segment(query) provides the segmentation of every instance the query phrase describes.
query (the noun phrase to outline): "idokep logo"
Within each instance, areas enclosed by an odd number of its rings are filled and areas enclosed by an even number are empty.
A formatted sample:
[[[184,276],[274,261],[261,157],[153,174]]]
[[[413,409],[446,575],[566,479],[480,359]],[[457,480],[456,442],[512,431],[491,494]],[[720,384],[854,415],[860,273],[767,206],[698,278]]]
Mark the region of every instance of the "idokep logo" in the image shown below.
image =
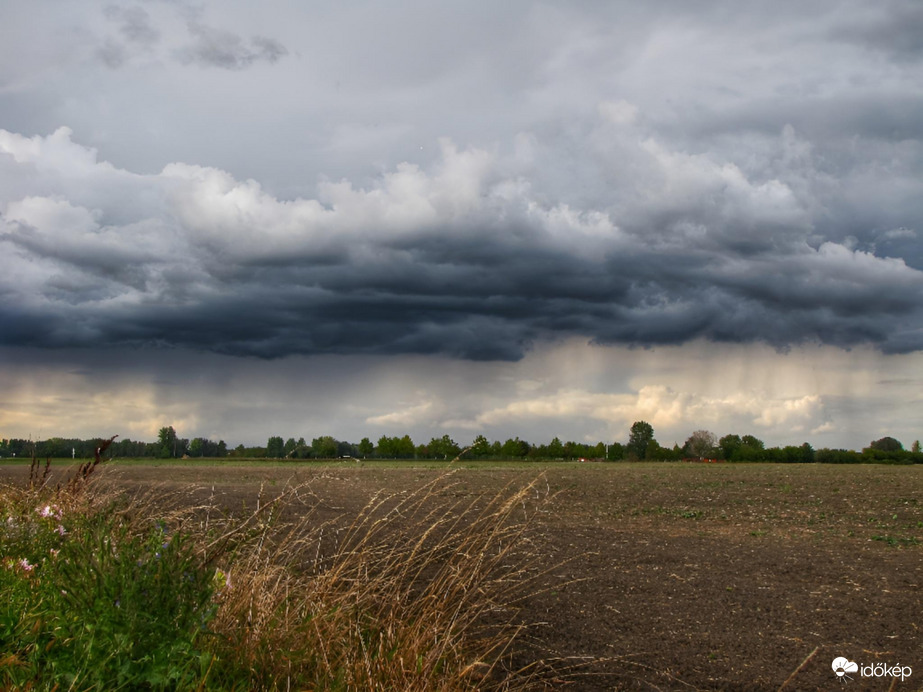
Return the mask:
[[[850,661],[844,657],[838,657],[833,660],[832,665],[833,670],[837,677],[841,679],[851,680],[852,678],[847,674],[858,672],[859,668],[858,664]]]
[[[885,663],[880,663],[861,665],[844,657],[836,657],[832,663],[832,668],[836,676],[843,682],[854,679],[848,673],[858,673],[864,678],[872,677],[876,678],[883,677],[900,678],[902,682],[913,673],[910,666],[892,665]]]

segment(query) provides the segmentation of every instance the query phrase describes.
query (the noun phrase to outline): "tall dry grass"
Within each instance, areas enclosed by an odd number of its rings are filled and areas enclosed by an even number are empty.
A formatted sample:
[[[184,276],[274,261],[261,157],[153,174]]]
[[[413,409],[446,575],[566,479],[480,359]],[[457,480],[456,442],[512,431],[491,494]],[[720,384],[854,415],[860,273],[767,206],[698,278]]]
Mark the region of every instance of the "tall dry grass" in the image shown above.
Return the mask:
[[[491,498],[451,499],[452,479],[448,474],[408,493],[376,496],[349,525],[317,524],[312,512],[284,520],[308,487],[291,488],[243,522],[232,525],[206,547],[220,563],[222,553],[232,557],[222,568],[230,573],[231,588],[223,591],[213,628],[219,659],[246,668],[249,684],[258,689],[425,690],[527,689],[537,680],[533,670],[518,669],[511,663],[517,638],[524,626],[516,620],[520,599],[537,589],[538,562],[527,533],[534,515],[548,499],[538,480],[520,488],[506,487]],[[241,668],[213,674],[240,676]]]
[[[183,689],[224,690],[522,690],[539,688],[547,670],[539,662],[523,667],[516,654],[525,626],[518,618],[522,600],[540,590],[538,579],[545,571],[530,539],[534,519],[552,500],[543,478],[520,487],[508,486],[489,496],[464,496],[452,470],[413,490],[375,496],[355,517],[321,523],[313,509],[319,502],[310,482],[288,487],[271,499],[261,498],[255,512],[228,515],[213,500],[202,502],[193,492],[167,494],[155,488],[128,492],[116,474],[99,473],[98,463],[80,468],[70,481],[51,489],[48,471],[35,465],[28,488],[4,488],[5,505],[28,508],[52,501],[70,516],[104,512],[126,541],[152,535],[153,528],[187,544],[198,558],[192,570],[213,575],[213,604],[203,616],[199,634],[192,632],[190,660],[202,662],[198,672],[187,666],[182,671]],[[39,689],[44,682],[38,660],[34,682]]]

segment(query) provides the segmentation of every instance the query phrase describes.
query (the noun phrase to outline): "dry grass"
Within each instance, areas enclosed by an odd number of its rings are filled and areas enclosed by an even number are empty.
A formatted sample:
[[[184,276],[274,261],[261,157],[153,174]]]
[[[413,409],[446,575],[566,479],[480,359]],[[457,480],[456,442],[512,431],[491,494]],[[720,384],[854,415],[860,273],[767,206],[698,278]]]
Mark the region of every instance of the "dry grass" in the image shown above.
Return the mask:
[[[528,688],[534,680],[528,671],[510,669],[511,648],[522,627],[516,623],[516,603],[531,590],[536,572],[526,532],[531,518],[547,499],[536,481],[521,488],[505,488],[488,500],[445,500],[451,496],[451,473],[412,491],[375,497],[349,525],[317,524],[310,510],[299,516],[298,507],[311,507],[310,486],[292,487],[245,519],[224,527],[205,549],[230,575],[231,587],[222,593],[219,611],[212,625],[220,658],[246,667],[249,685],[257,689],[444,690]],[[215,535],[214,523],[205,532]]]
[[[314,510],[320,499],[313,494],[310,482],[288,486],[268,500],[261,490],[256,510],[244,515],[228,515],[212,500],[203,501],[194,491],[165,494],[155,486],[126,497],[117,475],[97,474],[59,488],[54,496],[72,512],[91,513],[118,500],[120,522],[132,533],[142,534],[155,523],[192,539],[204,567],[218,574],[215,612],[200,646],[214,656],[200,682],[202,689],[277,690],[523,690],[540,688],[551,668],[539,662],[523,668],[514,664],[515,645],[526,628],[518,619],[520,602],[540,591],[537,579],[547,573],[528,538],[534,517],[546,511],[552,495],[543,477],[526,484],[511,484],[488,496],[456,493],[452,470],[412,490],[377,495],[352,519],[320,522]]]
[[[51,501],[70,516],[108,512],[126,537],[148,535],[155,526],[169,541],[183,535],[201,558],[197,568],[215,573],[214,607],[197,644],[207,662],[194,687],[200,689],[275,690],[413,690],[534,689],[540,686],[540,663],[516,669],[513,647],[525,627],[517,620],[519,602],[538,591],[537,578],[544,574],[529,540],[529,527],[536,514],[545,510],[551,494],[543,478],[524,485],[509,485],[488,497],[455,493],[452,470],[410,491],[377,495],[351,520],[319,522],[310,482],[286,487],[269,501],[261,495],[256,510],[242,516],[225,514],[214,501],[196,501],[194,491],[166,494],[153,487],[127,496],[117,477],[98,473],[99,462],[80,466],[68,482],[50,487],[48,467],[33,462],[28,488],[4,487],[4,504],[28,507]]]

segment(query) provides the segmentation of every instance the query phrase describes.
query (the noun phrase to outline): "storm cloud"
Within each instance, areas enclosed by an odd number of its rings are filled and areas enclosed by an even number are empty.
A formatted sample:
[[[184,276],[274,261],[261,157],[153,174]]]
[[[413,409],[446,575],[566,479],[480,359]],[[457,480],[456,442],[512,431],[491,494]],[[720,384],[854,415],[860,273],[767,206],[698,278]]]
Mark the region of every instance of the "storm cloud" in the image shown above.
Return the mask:
[[[535,193],[528,177],[536,159],[440,142],[441,154],[428,169],[403,162],[362,188],[346,180],[320,183],[316,196],[279,200],[253,180],[240,181],[221,169],[172,162],[156,175],[140,175],[102,162],[64,127],[45,137],[0,132],[2,316],[4,344],[49,347],[152,344],[266,358],[298,354],[441,354],[472,360],[518,360],[536,341],[580,336],[602,344],[661,345],[704,339],[721,342],[764,342],[782,349],[809,341],[848,347],[869,343],[888,353],[923,349],[923,273],[899,257],[883,257],[819,233],[820,193],[785,180],[815,176],[804,167],[748,175],[738,166],[710,155],[671,151],[652,137],[609,132],[613,110],[632,112],[623,104],[603,108],[595,137],[618,142],[614,176],[626,162],[638,174],[594,207],[578,208]],[[797,135],[788,126],[779,133],[769,159],[784,158]],[[916,238],[905,226],[883,233],[883,238]]]
[[[184,64],[197,64],[231,70],[245,69],[258,61],[274,63],[287,54],[288,50],[277,40],[260,36],[253,36],[248,42],[235,33],[206,26],[196,22],[191,22],[188,28],[193,41],[178,52],[180,59]]]

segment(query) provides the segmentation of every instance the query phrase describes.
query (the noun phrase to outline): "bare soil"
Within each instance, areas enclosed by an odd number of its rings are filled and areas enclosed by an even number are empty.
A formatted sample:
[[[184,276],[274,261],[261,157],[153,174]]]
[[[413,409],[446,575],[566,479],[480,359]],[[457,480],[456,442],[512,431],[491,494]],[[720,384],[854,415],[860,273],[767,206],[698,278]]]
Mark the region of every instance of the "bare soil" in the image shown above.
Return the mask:
[[[507,484],[522,485],[542,475],[536,495],[552,494],[530,529],[531,548],[547,571],[522,602],[520,618],[531,625],[517,664],[538,658],[553,662],[563,675],[548,686],[577,690],[923,690],[923,467],[871,466],[687,464],[643,464],[473,465],[458,466],[446,495],[490,498]],[[444,471],[422,466],[366,463],[254,465],[116,465],[106,475],[127,487],[191,491],[190,498],[212,498],[231,511],[252,509],[291,483],[308,483],[306,499],[319,520],[351,520],[376,492],[395,493],[418,487]],[[830,664],[839,655],[863,665],[911,666],[913,674],[902,682],[890,676],[871,678],[852,673],[852,680],[838,680]],[[0,482],[28,474],[23,466],[0,466]]]

